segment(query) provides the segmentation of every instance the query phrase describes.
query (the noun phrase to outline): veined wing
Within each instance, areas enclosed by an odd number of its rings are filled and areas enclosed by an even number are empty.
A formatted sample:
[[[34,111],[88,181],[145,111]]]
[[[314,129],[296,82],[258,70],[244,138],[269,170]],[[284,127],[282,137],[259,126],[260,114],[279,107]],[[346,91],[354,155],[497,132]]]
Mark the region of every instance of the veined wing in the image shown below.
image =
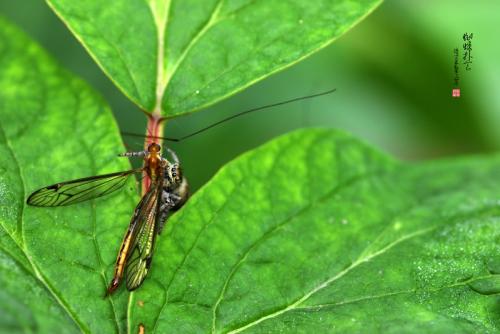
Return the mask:
[[[160,212],[161,199],[163,188],[163,177],[159,181],[151,186],[155,188],[150,190],[153,192],[145,208],[144,213],[141,219],[142,224],[138,227],[136,235],[131,246],[131,252],[127,259],[126,270],[126,285],[128,290],[132,291],[141,285],[147,274],[151,265],[155,242],[158,228]]]
[[[120,250],[118,254],[115,266],[114,276],[107,289],[106,295],[110,295],[118,288],[124,273],[125,266],[128,266],[127,261],[131,258],[131,254],[134,253],[139,239],[142,232],[150,224],[154,224],[155,220],[151,218],[155,216],[157,208],[159,204],[159,195],[161,195],[161,184],[154,183],[149,189],[138,204],[135,209],[127,231],[121,244]]]
[[[40,189],[32,193],[27,200],[27,204],[35,206],[49,207],[56,206],[66,206],[106,195],[119,189],[125,184],[129,176],[135,173],[142,172],[142,168],[125,171],[83,178],[54,184]]]

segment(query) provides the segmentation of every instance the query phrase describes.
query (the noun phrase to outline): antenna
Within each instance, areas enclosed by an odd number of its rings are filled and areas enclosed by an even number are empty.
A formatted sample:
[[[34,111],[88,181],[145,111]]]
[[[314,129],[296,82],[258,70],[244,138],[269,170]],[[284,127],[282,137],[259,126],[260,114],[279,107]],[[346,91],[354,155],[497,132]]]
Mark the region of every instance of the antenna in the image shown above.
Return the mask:
[[[318,97],[330,94],[336,92],[336,87],[327,91],[305,96],[295,98],[283,101],[254,108],[235,114],[218,121],[210,125],[200,129],[194,132],[183,136],[179,138],[162,137],[158,136],[142,135],[137,134],[128,132],[120,132],[124,135],[135,137],[150,138],[157,139],[161,139],[167,141],[175,142],[179,142],[206,131],[214,127],[238,117],[254,112],[299,101]]]

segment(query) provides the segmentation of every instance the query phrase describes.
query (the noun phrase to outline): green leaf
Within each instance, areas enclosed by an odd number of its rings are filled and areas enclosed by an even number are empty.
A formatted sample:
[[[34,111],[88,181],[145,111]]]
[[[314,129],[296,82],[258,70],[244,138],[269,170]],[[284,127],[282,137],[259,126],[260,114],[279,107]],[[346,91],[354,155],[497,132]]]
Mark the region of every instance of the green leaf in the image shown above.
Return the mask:
[[[26,207],[25,202],[29,193],[43,186],[69,179],[113,171],[130,169],[128,160],[116,158],[116,154],[125,151],[111,113],[100,98],[85,84],[57,66],[42,50],[25,36],[0,18],[0,131],[0,332],[45,333],[93,332],[107,333],[124,331],[126,314],[127,293],[122,294],[112,299],[103,299],[106,284],[111,280],[113,267],[121,237],[124,232],[137,196],[134,184],[128,184],[125,189],[115,196],[66,208],[42,208]]]
[[[303,130],[281,137],[230,162],[171,219],[158,242],[151,274],[138,291],[130,294],[123,287],[111,298],[101,298],[112,273],[114,259],[137,198],[132,183],[118,194],[87,203],[63,208],[36,208],[24,206],[27,195],[38,187],[66,179],[130,168],[127,162],[115,156],[123,150],[114,121],[104,103],[86,85],[58,67],[41,49],[0,19],[0,208],[0,332],[136,332],[139,323],[144,323],[147,333],[250,332],[401,332],[458,333],[497,332],[500,328],[499,306],[500,246],[500,155],[415,164],[406,164],[393,160],[348,135],[330,130]]]
[[[77,1],[69,0],[46,0],[104,71],[128,97],[145,110],[154,111],[165,116],[179,115],[203,108],[235,93],[277,71],[291,65],[327,45],[344,33],[372,11],[382,0],[336,0],[294,1],[266,0],[257,1],[243,0],[178,0],[174,1],[148,0],[115,0],[110,2],[98,0]]]
[[[407,332],[461,333],[494,332],[500,330],[499,302],[500,248],[500,156],[484,157],[410,165],[394,161],[345,134],[324,130],[305,130],[281,137],[229,163],[172,218],[159,243],[151,279],[133,297],[132,328],[142,321],[150,332],[199,333],[208,332],[223,333],[254,332],[258,333]]]

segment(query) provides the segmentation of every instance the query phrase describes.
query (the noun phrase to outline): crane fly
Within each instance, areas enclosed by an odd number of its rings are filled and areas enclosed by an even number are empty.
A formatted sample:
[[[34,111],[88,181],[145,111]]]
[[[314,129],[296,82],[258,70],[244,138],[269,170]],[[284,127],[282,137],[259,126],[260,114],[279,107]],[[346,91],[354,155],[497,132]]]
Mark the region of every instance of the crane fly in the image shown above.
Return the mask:
[[[120,189],[131,175],[145,172],[151,181],[150,186],[136,207],[120,248],[115,265],[114,276],[107,289],[106,295],[113,293],[118,287],[125,273],[127,290],[131,291],[139,287],[145,279],[151,265],[156,237],[161,231],[169,213],[177,210],[186,202],[188,195],[188,184],[182,173],[177,155],[172,150],[167,149],[173,159],[173,163],[161,156],[161,146],[156,143],[150,143],[146,151],[129,152],[119,155],[127,157],[144,157],[143,167],[126,171],[83,178],[54,184],[40,189],[32,193],[27,200],[27,204],[34,206],[49,207],[70,205],[103,196]]]
[[[178,210],[187,200],[189,193],[188,184],[182,173],[179,160],[175,152],[170,149],[166,148],[172,158],[173,163],[161,156],[161,146],[156,143],[150,143],[145,151],[129,152],[119,155],[126,157],[144,157],[144,163],[142,168],[102,175],[88,177],[54,184],[40,189],[32,193],[27,200],[27,204],[34,206],[47,207],[64,206],[82,202],[109,194],[123,187],[129,177],[137,173],[145,173],[151,181],[150,186],[136,207],[128,228],[121,245],[115,265],[114,275],[107,289],[106,295],[112,294],[118,287],[125,274],[127,290],[131,291],[139,287],[145,279],[151,265],[156,237],[161,231],[169,213]],[[247,110],[225,118],[206,127],[177,139],[155,136],[144,136],[148,138],[177,142],[191,137],[240,116],[253,112],[298,101],[326,95],[333,93],[337,89],[332,89],[321,93],[296,98]],[[121,132],[126,135],[144,137],[133,133]]]

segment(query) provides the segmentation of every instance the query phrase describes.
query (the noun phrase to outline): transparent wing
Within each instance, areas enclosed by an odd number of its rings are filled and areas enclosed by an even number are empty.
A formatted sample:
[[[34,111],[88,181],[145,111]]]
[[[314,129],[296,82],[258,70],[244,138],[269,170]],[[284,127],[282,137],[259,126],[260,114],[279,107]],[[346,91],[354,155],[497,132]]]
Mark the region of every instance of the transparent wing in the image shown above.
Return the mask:
[[[27,204],[34,206],[49,207],[70,205],[106,195],[119,189],[125,184],[129,176],[135,173],[142,172],[142,168],[131,170],[83,178],[54,184],[40,189],[32,193],[27,200]]]
[[[159,221],[161,200],[163,184],[162,180],[154,185],[154,189],[147,203],[143,203],[145,207],[142,211],[141,223],[138,227],[134,238],[130,248],[131,252],[127,260],[126,269],[126,286],[129,291],[133,290],[140,286],[145,278],[150,268],[153,254]]]

